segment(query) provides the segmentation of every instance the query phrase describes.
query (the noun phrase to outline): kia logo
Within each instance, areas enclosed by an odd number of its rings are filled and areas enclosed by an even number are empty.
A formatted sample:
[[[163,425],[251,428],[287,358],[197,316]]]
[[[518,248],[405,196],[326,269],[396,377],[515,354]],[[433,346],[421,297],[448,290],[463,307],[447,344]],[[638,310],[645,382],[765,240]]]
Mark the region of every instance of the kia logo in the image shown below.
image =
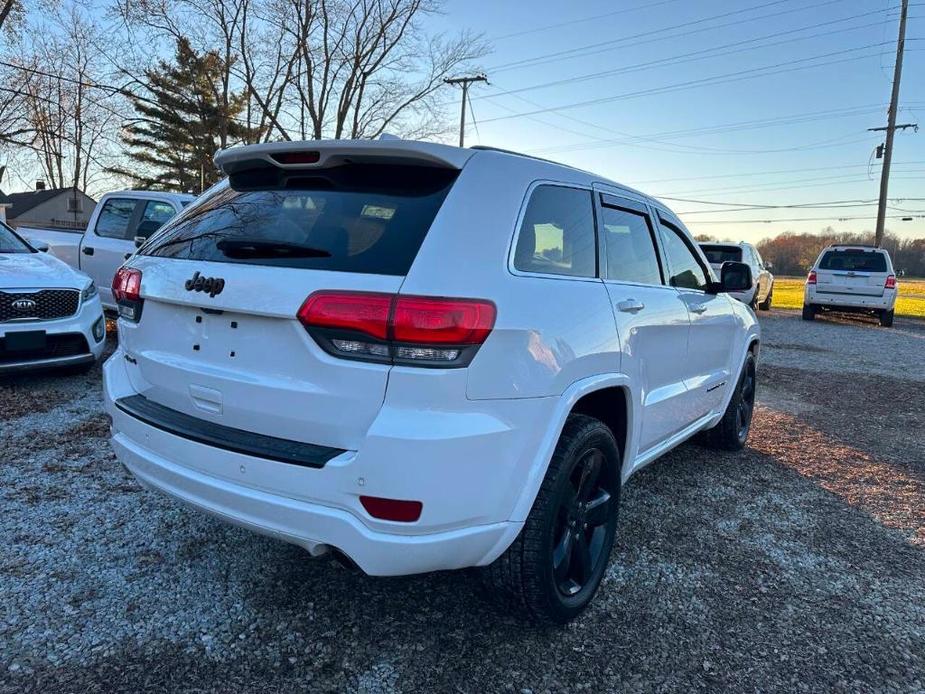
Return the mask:
[[[222,292],[226,281],[223,278],[203,277],[198,270],[190,279],[185,282],[185,289],[188,291],[207,292],[210,297],[214,297]]]
[[[18,299],[12,303],[12,308],[17,311],[25,313],[34,311],[36,307],[36,301],[29,299]]]

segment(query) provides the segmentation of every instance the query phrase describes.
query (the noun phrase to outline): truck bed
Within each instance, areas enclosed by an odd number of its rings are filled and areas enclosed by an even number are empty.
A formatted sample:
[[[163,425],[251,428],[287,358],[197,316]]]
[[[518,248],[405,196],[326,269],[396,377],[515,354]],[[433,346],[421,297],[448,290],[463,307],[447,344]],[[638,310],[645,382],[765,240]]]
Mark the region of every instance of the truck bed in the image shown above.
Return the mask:
[[[80,229],[70,230],[29,227],[18,227],[17,232],[30,243],[37,244],[45,244],[50,248],[48,252],[76,269],[80,269],[79,256],[79,250],[84,231]]]

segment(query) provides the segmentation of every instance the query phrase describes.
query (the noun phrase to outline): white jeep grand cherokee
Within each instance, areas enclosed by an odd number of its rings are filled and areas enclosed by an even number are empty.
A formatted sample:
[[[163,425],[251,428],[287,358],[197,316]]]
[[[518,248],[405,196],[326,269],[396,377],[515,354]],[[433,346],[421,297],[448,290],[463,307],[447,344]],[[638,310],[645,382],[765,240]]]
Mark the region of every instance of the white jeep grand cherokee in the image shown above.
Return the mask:
[[[754,404],[759,329],[752,312],[725,292],[752,286],[748,266],[729,262],[719,283],[682,224],[662,203],[589,173],[508,152],[401,141],[333,141],[253,145],[221,151],[215,160],[229,178],[208,191],[146,243],[118,273],[113,288],[120,307],[120,347],[105,365],[105,392],[116,454],[140,482],[229,521],[303,546],[314,556],[332,550],[375,576],[472,567],[538,617],[567,622],[589,603],[603,577],[614,540],[620,487],[632,473],[696,433],[713,446],[735,450],[745,445]]]

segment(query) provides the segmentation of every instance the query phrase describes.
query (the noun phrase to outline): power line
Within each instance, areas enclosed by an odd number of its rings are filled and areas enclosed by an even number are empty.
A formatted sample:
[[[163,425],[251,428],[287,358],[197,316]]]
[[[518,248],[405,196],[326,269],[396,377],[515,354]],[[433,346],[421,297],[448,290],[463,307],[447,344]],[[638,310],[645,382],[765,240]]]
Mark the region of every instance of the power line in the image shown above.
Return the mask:
[[[797,67],[786,67],[824,58],[852,53],[880,46],[879,42],[852,48],[807,57],[744,70],[737,71],[631,92],[544,108],[508,116],[500,116],[489,119],[483,119],[483,124],[512,118],[573,109],[613,102],[627,99],[676,91],[699,86],[708,86],[749,79],[848,62],[869,57],[870,54]]]
[[[613,16],[618,15],[624,16],[629,13],[642,9],[651,9],[668,4],[673,4],[681,0],[661,0],[660,2],[646,3],[632,7],[622,9],[593,16],[576,19],[511,33],[495,37],[490,40],[495,41],[499,41],[511,38],[538,33],[552,29],[603,19]]]
[[[625,36],[610,40],[564,50],[492,66],[491,71],[498,72],[575,57],[583,56],[591,49],[614,46],[638,38],[657,36],[656,40],[679,37],[702,31],[707,31],[737,24],[805,10],[826,5],[835,4],[841,0],[830,0],[777,13],[744,19],[733,22],[664,37],[664,33],[702,24],[707,22],[786,3],[793,0],[775,0],[746,8],[743,8],[669,26]]]
[[[642,140],[662,141],[666,138],[680,138],[703,135],[718,134],[818,121],[867,115],[881,110],[881,104],[871,104],[842,109],[817,111],[765,119],[760,119],[681,130],[664,131],[659,133],[612,139],[596,138],[588,142],[527,150],[534,153],[555,153],[576,151],[584,149],[620,145]]]
[[[796,179],[792,185],[779,186],[775,183],[753,186],[718,189],[704,189],[693,191],[681,191],[674,193],[675,195],[718,194],[731,194],[755,192],[773,192],[839,184],[870,183],[869,179],[865,177],[854,179],[855,173],[843,176],[821,177],[802,179]],[[896,180],[921,180],[925,177],[919,176],[901,176]],[[924,170],[909,170],[903,173],[917,173]],[[656,193],[656,197],[661,196]]]
[[[846,28],[835,31],[827,31],[754,46],[749,45],[760,41],[844,22],[863,17],[883,13],[882,9],[833,20],[818,23],[783,31],[681,54],[598,72],[584,74],[504,91],[495,94],[478,96],[475,100],[494,99],[504,95],[520,93],[603,78],[642,70],[652,67],[663,67],[739,53],[801,41],[823,36],[849,32],[881,25],[881,21]],[[723,51],[738,46],[746,46],[735,50]]]
[[[638,180],[633,183],[634,186],[651,183],[662,183],[678,181],[689,181],[710,180],[728,178],[738,178],[756,176],[763,176],[792,173],[799,173],[817,171],[840,170],[851,168],[867,168],[867,164],[858,164],[848,163],[848,164],[819,167],[787,169],[782,170],[742,172],[704,176],[666,178]],[[911,162],[894,162],[894,166],[925,164],[925,161],[913,161]]]
[[[876,220],[877,217],[858,216],[848,217],[814,217],[771,219],[731,220],[696,220],[690,224],[709,224],[713,225],[724,224],[766,224],[792,222],[823,221],[865,221]],[[888,219],[902,219],[910,217],[917,219],[925,219],[925,214],[918,214],[914,215],[904,214],[899,215],[887,216]]]
[[[659,199],[699,204],[721,206],[731,206],[742,209],[782,209],[832,207],[839,207],[843,205],[864,204],[877,203],[877,198],[869,199],[839,200],[810,203],[800,203],[780,205],[776,204],[752,203],[740,203],[702,200],[678,197],[663,196]],[[925,201],[925,198],[902,198],[896,200],[911,201]],[[701,210],[702,213],[736,211],[739,210]]]

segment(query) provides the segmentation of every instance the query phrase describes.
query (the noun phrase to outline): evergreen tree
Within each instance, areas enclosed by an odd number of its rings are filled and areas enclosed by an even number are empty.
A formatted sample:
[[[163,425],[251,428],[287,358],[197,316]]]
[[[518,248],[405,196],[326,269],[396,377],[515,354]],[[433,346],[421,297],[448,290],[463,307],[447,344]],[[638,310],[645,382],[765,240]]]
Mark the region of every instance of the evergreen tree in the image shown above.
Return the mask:
[[[216,52],[197,53],[185,39],[178,39],[174,62],[160,61],[157,67],[147,71],[147,94],[129,97],[139,118],[124,128],[123,139],[130,148],[129,158],[142,166],[114,168],[110,171],[131,177],[137,186],[142,187],[198,193],[220,179],[220,174],[213,162],[214,152],[236,142],[253,142],[260,133],[243,125],[236,119],[245,107],[246,95],[229,93],[227,100],[223,97],[223,78],[227,73],[220,57]]]

